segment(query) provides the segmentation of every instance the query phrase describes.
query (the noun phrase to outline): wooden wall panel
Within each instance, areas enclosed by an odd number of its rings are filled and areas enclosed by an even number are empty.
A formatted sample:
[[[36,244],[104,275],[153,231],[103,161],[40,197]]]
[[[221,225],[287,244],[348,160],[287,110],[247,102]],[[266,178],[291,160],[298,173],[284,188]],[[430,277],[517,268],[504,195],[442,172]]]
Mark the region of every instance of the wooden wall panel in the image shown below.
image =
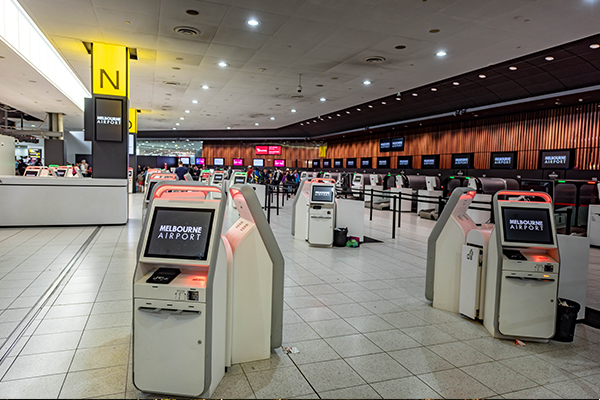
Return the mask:
[[[246,166],[251,165],[254,158],[265,158],[265,167],[273,167],[274,159],[285,159],[287,168],[295,168],[295,161],[306,163],[306,160],[318,159],[318,147],[309,146],[305,143],[290,143],[286,145],[279,143],[270,143],[274,145],[282,145],[282,155],[255,155],[255,145],[265,145],[261,143],[246,144],[238,142],[221,141],[215,142],[204,141],[202,155],[207,158],[207,163],[211,165],[214,157],[224,157],[226,165],[231,165],[233,158],[243,158]]]
[[[474,153],[474,168],[479,169],[489,169],[490,152],[511,151],[518,151],[518,169],[537,169],[539,150],[563,149],[576,148],[575,165],[582,170],[600,170],[600,103],[591,104],[538,111],[424,128],[373,134],[357,138],[329,140],[326,158],[351,158],[391,156],[393,166],[396,162],[396,156],[413,156],[413,167],[420,168],[421,155],[440,154],[440,167],[444,169],[451,168],[451,153]],[[205,142],[203,153],[209,158],[219,156],[225,157],[228,163],[233,157],[242,156],[248,165],[254,157],[254,145],[245,146],[238,143]],[[318,148],[307,148],[306,143],[297,143],[297,147],[284,147],[282,157],[293,167],[294,160],[310,160],[318,156]],[[390,138],[405,136],[405,152],[379,153],[379,139]],[[264,158],[278,158],[272,156]]]

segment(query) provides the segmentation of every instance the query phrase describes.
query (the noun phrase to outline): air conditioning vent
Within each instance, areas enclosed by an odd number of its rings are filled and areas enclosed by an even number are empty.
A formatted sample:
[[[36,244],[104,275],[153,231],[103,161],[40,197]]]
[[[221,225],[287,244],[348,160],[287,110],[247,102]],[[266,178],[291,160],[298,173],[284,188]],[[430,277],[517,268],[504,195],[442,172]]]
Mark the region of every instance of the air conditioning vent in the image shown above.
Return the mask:
[[[174,28],[175,32],[181,35],[190,36],[196,36],[200,35],[201,31],[195,28],[187,26],[179,26]]]
[[[168,81],[164,82],[164,84],[172,86],[179,86],[180,84],[179,82],[171,81]]]
[[[386,61],[386,58],[382,56],[371,56],[366,58],[363,60],[367,63],[380,63]]]
[[[292,99],[301,99],[305,96],[298,94],[293,94],[289,96],[291,100]]]

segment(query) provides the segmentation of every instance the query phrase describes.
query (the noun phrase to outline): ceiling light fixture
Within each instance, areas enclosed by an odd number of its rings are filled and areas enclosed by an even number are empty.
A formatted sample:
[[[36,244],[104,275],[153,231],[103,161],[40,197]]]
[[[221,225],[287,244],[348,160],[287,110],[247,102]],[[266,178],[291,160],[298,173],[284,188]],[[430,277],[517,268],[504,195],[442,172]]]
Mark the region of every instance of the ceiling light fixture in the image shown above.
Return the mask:
[[[198,100],[194,100],[196,99],[192,100],[193,105],[194,104],[198,104]]]
[[[413,95],[415,97],[419,95],[416,93],[412,93],[412,97]]]
[[[453,82],[453,85],[457,86],[461,83],[458,82]]]
[[[261,23],[257,20],[255,19],[251,19],[247,21],[247,24],[251,26],[257,26]]]
[[[185,120],[185,118],[184,117],[180,117],[180,120]]]
[[[338,117],[340,117],[342,115],[338,113],[338,114],[335,115]]]
[[[293,113],[296,113],[298,111],[295,109],[291,109],[292,114]]]
[[[513,71],[517,70],[517,67],[513,66],[511,66],[510,65],[509,70]]]
[[[443,57],[447,55],[448,54],[444,51],[440,51],[436,53],[436,56],[441,57]]]
[[[373,105],[368,105],[369,108],[373,108]]]
[[[346,111],[346,114],[350,114],[350,111]]]
[[[179,126],[181,124],[179,123],[175,123],[176,126]]]
[[[275,120],[275,117],[270,117],[270,120]]]
[[[399,101],[402,99],[400,97],[396,97],[396,100]]]
[[[435,91],[433,92],[437,91],[437,88],[431,88],[431,91]]]
[[[187,113],[190,113],[190,110],[186,110],[183,112]]]
[[[381,102],[382,105],[386,105],[387,103],[384,101]]]
[[[201,88],[205,90],[208,90],[209,88],[209,86],[207,85],[202,85]]]
[[[227,129],[231,129],[232,128],[228,126]]]
[[[484,79],[485,77],[486,79],[486,75],[482,74],[480,74],[479,77],[480,78]]]
[[[173,127],[172,130],[176,130],[178,128]]]
[[[553,61],[554,59],[554,57],[550,56],[545,57],[545,60],[548,61]]]
[[[365,85],[369,85],[372,83],[370,82],[372,81],[367,80],[363,81],[363,84]]]
[[[600,44],[591,44],[589,47],[592,49],[596,49],[600,48]]]
[[[361,111],[361,109],[359,108],[355,109],[358,111]]]
[[[221,67],[226,67],[229,65],[226,62],[222,61],[217,64],[217,65]]]
[[[320,99],[321,102],[325,102],[326,100],[327,99],[323,97],[321,98]]]
[[[259,126],[259,123],[255,123],[255,126]]]

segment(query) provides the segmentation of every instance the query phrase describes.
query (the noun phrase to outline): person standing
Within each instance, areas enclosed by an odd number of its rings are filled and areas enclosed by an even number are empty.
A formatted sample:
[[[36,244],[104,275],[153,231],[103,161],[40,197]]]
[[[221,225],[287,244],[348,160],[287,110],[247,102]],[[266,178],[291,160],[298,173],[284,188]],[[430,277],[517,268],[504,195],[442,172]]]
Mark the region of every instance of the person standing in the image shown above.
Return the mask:
[[[81,173],[83,177],[87,177],[88,176],[88,172],[89,166],[86,161],[87,160],[83,159],[80,164],[79,167]]]
[[[188,168],[184,167],[182,162],[180,160],[178,163],[178,167],[175,171],[176,174],[178,178],[178,180],[185,180],[185,176],[188,172]]]
[[[17,168],[18,174],[19,175],[24,175],[25,170],[27,167],[27,165],[22,158],[19,161]]]

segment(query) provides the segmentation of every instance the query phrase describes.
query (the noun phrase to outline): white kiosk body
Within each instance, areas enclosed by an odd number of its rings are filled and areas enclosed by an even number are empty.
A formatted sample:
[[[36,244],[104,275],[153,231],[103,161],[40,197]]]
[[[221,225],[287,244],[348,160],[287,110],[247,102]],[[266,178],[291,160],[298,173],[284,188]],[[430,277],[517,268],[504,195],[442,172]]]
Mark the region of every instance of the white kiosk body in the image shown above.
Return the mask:
[[[71,178],[75,177],[77,178],[81,178],[83,177],[79,169],[72,166],[59,166],[57,167],[50,167],[51,173],[53,176],[60,177],[64,177]],[[72,172],[75,171],[75,174]]]
[[[132,194],[134,191],[135,184],[134,183],[134,173],[133,168],[129,167],[128,170],[128,193]]]
[[[292,202],[292,216],[291,233],[296,239],[307,240],[307,232],[309,208],[309,201],[311,178],[303,178],[299,185],[297,193]]]
[[[152,198],[152,193],[154,189],[158,182],[163,181],[177,181],[177,174],[165,173],[159,172],[161,173],[155,173],[151,174],[148,180],[148,183],[145,194],[145,198],[143,204],[143,212],[147,209]]]
[[[210,398],[223,376],[225,371],[226,336],[227,264],[232,252],[228,243],[221,235],[225,206],[226,194],[219,200],[208,200],[206,194],[219,190],[213,187],[206,187],[190,182],[162,182],[157,185],[148,216],[145,220],[138,247],[138,260],[133,283],[133,383],[140,391],[175,396]],[[184,193],[175,193],[168,190],[180,190]]]
[[[204,184],[209,184],[211,181],[211,174],[210,170],[202,170],[201,173],[199,181]]]
[[[229,190],[241,218],[224,234],[232,247],[233,259],[228,276],[228,336],[227,357],[228,365],[238,363],[269,359],[271,350],[282,345],[284,273],[284,259],[254,190],[246,184]]]
[[[400,212],[408,212],[412,211],[412,199],[408,199],[413,195],[413,190],[410,188],[405,186],[408,180],[408,178],[404,175],[401,174],[396,176],[396,187],[399,191],[399,192],[405,199],[400,200]]]
[[[590,245],[595,246],[600,246],[600,204],[590,204],[588,214],[588,236],[590,239]]]
[[[452,312],[458,313],[461,293],[461,273],[462,247],[470,230],[476,229],[476,225],[466,213],[475,195],[475,191],[467,188],[455,188],[447,204],[428,238],[427,253],[426,282],[425,298],[433,302],[433,307]]]
[[[494,225],[486,225],[476,229],[469,231],[466,237],[466,243],[462,247],[462,258],[460,276],[460,292],[459,313],[473,319],[484,319],[485,286],[487,267],[487,256],[489,244],[489,239]]]
[[[215,171],[211,176],[210,181],[210,185],[218,187],[220,189],[224,188],[225,175],[224,171]],[[214,192],[213,197],[218,198],[219,194],[215,193]]]
[[[439,213],[439,205],[434,203],[437,199],[437,197],[443,196],[443,190],[435,190],[440,185],[438,177],[425,177],[426,189],[424,190],[418,190],[418,195],[421,196],[433,197],[431,198],[423,198],[424,201],[418,201],[417,206],[417,215],[423,210],[432,210]]]
[[[546,341],[554,336],[557,305],[557,299],[560,264],[557,238],[553,214],[552,199],[548,194],[541,192],[511,191],[499,191],[494,196],[493,205],[497,223],[491,233],[487,266],[484,325],[494,337],[539,341]]]
[[[24,172],[23,176],[28,177],[43,177],[54,176],[51,170],[46,166],[27,166]]]
[[[363,188],[364,188],[364,184],[363,182],[364,176],[361,174],[357,173],[353,176],[351,185],[352,191],[352,195],[355,197],[361,197]]]
[[[243,185],[247,183],[247,174],[244,172],[234,172],[230,180],[230,183],[229,188],[238,188],[238,189]],[[235,210],[236,206],[236,205],[231,196],[230,195],[228,202],[229,206],[233,207]],[[264,198],[263,201],[264,203]]]
[[[310,245],[325,246],[333,246],[333,235],[335,219],[335,182],[324,182],[319,178],[311,180],[310,191],[310,198],[307,235],[307,239]]]

